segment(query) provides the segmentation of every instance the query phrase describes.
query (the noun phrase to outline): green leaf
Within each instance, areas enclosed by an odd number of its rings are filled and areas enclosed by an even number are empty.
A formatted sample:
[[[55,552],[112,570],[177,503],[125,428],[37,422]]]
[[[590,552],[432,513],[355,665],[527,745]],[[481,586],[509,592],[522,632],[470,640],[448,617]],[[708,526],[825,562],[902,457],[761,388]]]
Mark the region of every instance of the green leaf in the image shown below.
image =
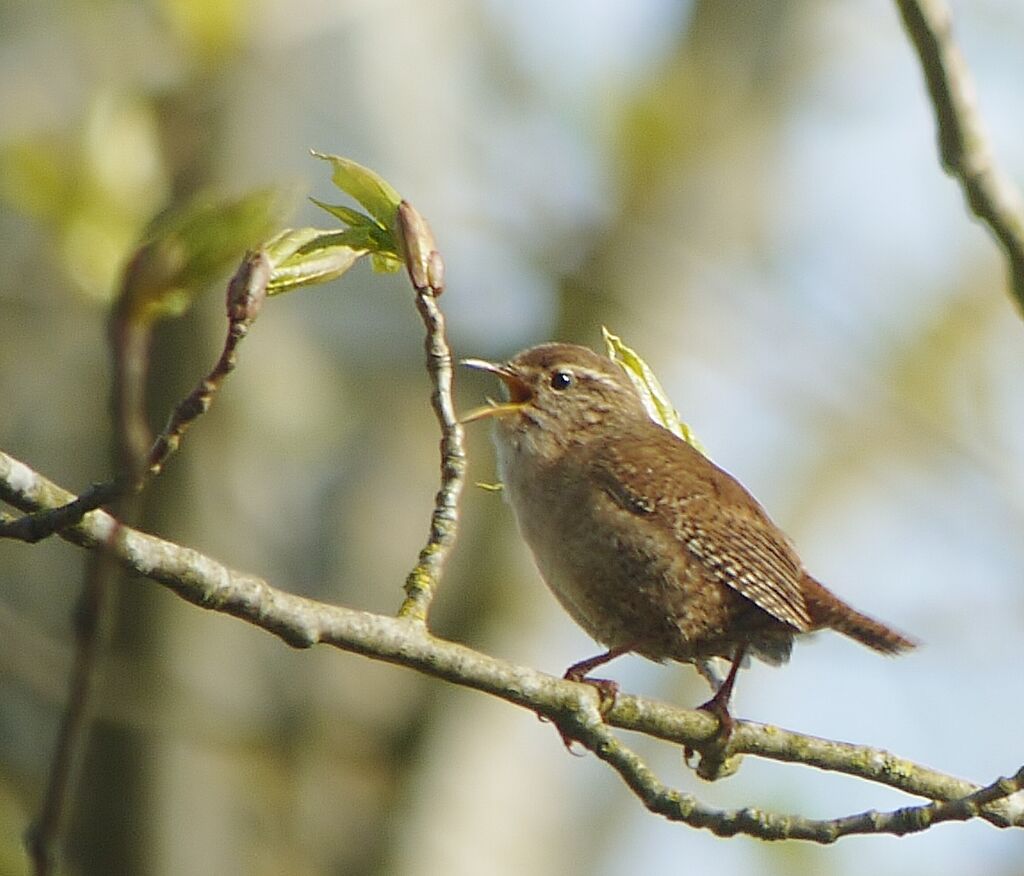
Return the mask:
[[[233,266],[248,249],[258,246],[278,220],[283,198],[277,190],[262,190],[234,200],[214,202],[199,198],[183,208],[157,220],[127,266],[122,287],[120,305],[130,320],[151,321],[184,313],[201,290]]]
[[[266,253],[273,269],[295,254],[304,246],[327,232],[321,229],[308,227],[299,229],[285,229],[263,244],[262,248]]]
[[[333,168],[332,179],[335,185],[358,202],[375,220],[380,227],[390,232],[393,227],[401,197],[393,187],[377,174],[353,161],[341,156],[325,154],[313,151],[313,156],[330,162]]]
[[[382,232],[375,225],[372,229],[364,227],[325,231],[317,238],[317,245],[321,247],[328,246],[346,246],[353,249],[358,249],[370,252],[376,252],[380,249],[378,239],[374,236]]]
[[[402,263],[398,257],[389,253],[379,252],[371,254],[371,264],[374,271],[378,273],[395,273],[401,269]]]
[[[273,271],[267,293],[275,295],[304,286],[328,281],[344,274],[364,255],[369,255],[375,272],[393,272],[399,270],[402,264],[395,232],[400,196],[387,182],[373,172],[346,158],[313,152],[313,156],[330,162],[333,168],[332,179],[337,186],[357,201],[368,213],[342,205],[329,204],[311,197],[313,203],[340,221],[344,227],[333,230],[306,228],[285,230],[264,245]]]
[[[339,219],[346,224],[353,228],[362,227],[380,229],[378,223],[370,217],[358,211],[343,205],[333,205],[322,202],[310,196],[309,200],[317,206]]]
[[[355,246],[345,239],[352,231],[328,231],[312,228],[287,229],[265,244],[264,248],[271,265],[271,279],[268,285],[268,295],[272,296],[304,286],[326,282],[340,276],[350,269],[369,250],[365,247]]]
[[[637,353],[622,342],[620,338],[602,327],[602,332],[607,348],[609,357],[621,367],[638,391],[649,416],[655,421],[684,440],[706,457],[710,458],[706,450],[687,424],[683,422],[651,369]]]

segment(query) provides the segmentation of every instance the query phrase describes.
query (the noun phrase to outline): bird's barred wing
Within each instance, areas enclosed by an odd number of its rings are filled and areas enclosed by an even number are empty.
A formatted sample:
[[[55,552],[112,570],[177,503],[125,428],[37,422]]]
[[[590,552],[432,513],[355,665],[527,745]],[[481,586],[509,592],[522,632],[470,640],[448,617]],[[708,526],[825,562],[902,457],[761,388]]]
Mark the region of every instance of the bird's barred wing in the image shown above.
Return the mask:
[[[650,423],[639,430],[601,444],[586,472],[613,502],[635,515],[650,519],[713,579],[735,590],[772,616],[802,632],[814,627],[801,584],[805,573],[793,547],[749,493],[729,475],[672,434]]]
[[[712,577],[735,590],[778,619],[802,631],[810,630],[813,625],[801,585],[804,572],[794,551],[776,530],[767,530],[759,522],[725,508],[717,508],[704,519],[694,523],[690,518],[679,521],[681,536],[686,548]]]

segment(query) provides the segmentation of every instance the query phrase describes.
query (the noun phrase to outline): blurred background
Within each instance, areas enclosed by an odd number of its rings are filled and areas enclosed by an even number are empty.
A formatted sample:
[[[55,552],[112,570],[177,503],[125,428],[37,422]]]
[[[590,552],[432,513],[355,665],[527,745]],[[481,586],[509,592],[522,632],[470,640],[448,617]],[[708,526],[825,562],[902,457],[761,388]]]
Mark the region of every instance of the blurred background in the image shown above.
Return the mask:
[[[796,2],[397,0],[102,0],[15,0],[0,7],[0,447],[73,491],[109,475],[107,310],[126,256],[153,215],[207,190],[231,196],[272,184],[296,193],[288,224],[331,224],[303,196],[340,200],[309,148],[347,155],[377,170],[429,218],[447,262],[449,335],[457,355],[497,358],[554,337],[599,346],[604,323],[646,357],[715,460],[743,481],[795,540],[810,571],[855,605],[924,640],[919,652],[889,661],[833,634],[799,644],[785,670],[756,665],[739,677],[735,714],[814,734],[879,746],[944,771],[985,783],[1020,766],[1024,703],[1017,666],[1024,619],[1024,330],[996,248],[937,165],[933,120],[915,56],[890,2]],[[144,580],[120,588],[114,639],[100,676],[96,723],[72,808],[64,872],[98,874],[463,874],[697,872],[728,874],[1022,872],[1024,837],[980,822],[942,826],[911,838],[847,838],[833,847],[720,839],[650,816],[605,765],[566,754],[553,728],[502,702],[326,648],[300,653],[241,622],[201,611]],[[271,300],[242,351],[240,368],[145,499],[143,526],[299,594],[390,614],[423,539],[437,479],[437,439],[422,362],[422,331],[406,280],[359,268],[338,282]],[[38,809],[72,662],[71,614],[81,585],[84,553],[55,539],[36,546],[0,542],[0,874],[27,872],[20,836]],[[499,496],[468,487],[460,541],[432,615],[437,633],[554,674],[596,650],[545,590]],[[669,783],[722,807],[757,805],[819,818],[908,804],[908,797],[871,784],[748,758],[737,776],[708,786],[683,768],[678,748],[630,738]],[[1024,7],[1014,0],[954,3],[955,20],[996,155],[1013,179],[1024,182]],[[158,332],[151,389],[154,424],[215,360],[223,330],[219,287]],[[709,695],[694,670],[628,658],[611,667],[627,690],[690,705]],[[486,426],[470,434],[470,481],[496,479]],[[494,387],[470,373],[459,375],[458,403],[468,409]]]

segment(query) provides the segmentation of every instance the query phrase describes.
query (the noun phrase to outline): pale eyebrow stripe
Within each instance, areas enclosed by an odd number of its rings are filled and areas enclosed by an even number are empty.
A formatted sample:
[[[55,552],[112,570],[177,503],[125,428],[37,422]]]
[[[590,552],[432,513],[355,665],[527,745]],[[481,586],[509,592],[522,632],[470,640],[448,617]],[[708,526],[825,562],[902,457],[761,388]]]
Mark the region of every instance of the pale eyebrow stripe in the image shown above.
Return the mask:
[[[611,388],[617,388],[619,384],[612,378],[602,372],[593,370],[586,368],[576,368],[575,372],[577,376],[586,378]]]

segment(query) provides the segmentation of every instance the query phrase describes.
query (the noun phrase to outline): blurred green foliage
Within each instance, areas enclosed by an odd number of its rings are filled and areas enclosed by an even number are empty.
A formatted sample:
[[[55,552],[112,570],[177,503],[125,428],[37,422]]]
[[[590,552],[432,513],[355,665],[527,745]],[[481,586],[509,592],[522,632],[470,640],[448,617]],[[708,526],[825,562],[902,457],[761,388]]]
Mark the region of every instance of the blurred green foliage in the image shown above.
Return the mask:
[[[79,292],[98,301],[109,301],[117,288],[125,261],[148,223],[165,202],[169,192],[169,181],[159,141],[158,125],[152,102],[140,97],[131,97],[111,89],[94,96],[81,123],[65,130],[13,140],[0,145],[0,195],[11,207],[29,214],[54,234],[59,261]]]
[[[183,314],[197,294],[232,268],[244,252],[261,244],[280,220],[281,198],[278,192],[266,189],[231,201],[211,202],[204,197],[158,219],[134,254],[125,274],[123,297],[120,303],[129,319],[144,322]]]

